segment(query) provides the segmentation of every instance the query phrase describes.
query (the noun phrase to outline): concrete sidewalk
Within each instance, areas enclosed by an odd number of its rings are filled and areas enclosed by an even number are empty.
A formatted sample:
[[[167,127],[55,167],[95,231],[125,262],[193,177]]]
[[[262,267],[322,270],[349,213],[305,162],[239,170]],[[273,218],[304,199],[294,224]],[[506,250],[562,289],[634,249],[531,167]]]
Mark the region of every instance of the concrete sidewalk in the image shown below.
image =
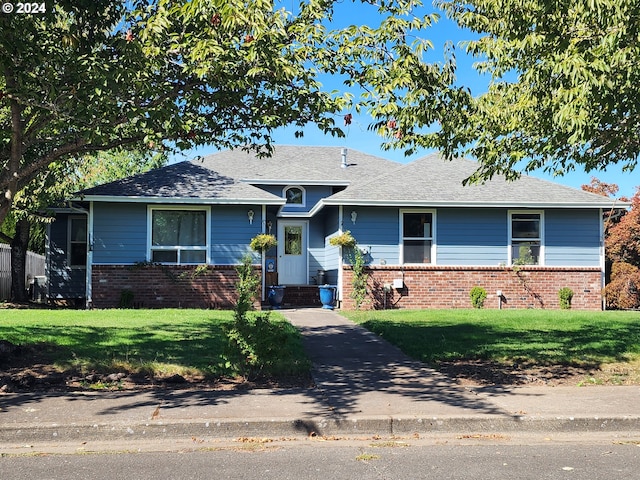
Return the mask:
[[[202,391],[186,390],[106,393],[102,392],[0,394],[0,447],[44,442],[136,441],[160,439],[354,435],[408,435],[447,432],[474,434],[509,432],[580,432],[617,433],[640,440],[640,387],[498,387],[470,389],[461,387],[434,371],[408,358],[393,346],[334,312],[321,309],[300,309],[281,311],[303,334],[306,348],[314,365],[313,373],[316,387],[310,389],[230,391]]]

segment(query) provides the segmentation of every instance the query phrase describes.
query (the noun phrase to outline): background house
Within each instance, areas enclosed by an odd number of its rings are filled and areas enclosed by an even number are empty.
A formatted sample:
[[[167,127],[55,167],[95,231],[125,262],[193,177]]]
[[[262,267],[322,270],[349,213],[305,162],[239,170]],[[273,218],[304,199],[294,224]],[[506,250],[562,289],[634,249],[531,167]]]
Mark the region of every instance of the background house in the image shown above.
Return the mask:
[[[611,199],[528,177],[509,183],[498,177],[483,185],[462,186],[462,181],[476,169],[476,163],[465,160],[446,161],[434,154],[405,165],[350,150],[331,147],[277,147],[271,158],[260,158],[244,151],[224,151],[196,161],[179,163],[80,192],[57,216],[49,231],[48,280],[51,299],[82,298],[95,307],[133,306],[154,307],[228,307],[234,302],[235,267],[248,252],[251,238],[262,232],[275,234],[279,244],[262,258],[254,254],[255,264],[264,270],[263,285],[286,284],[285,304],[314,304],[317,300],[316,282],[336,284],[342,308],[353,308],[348,253],[330,245],[330,237],[349,229],[364,252],[369,274],[369,308],[470,307],[469,290],[477,284],[489,292],[487,306],[509,308],[557,308],[559,288],[568,287],[574,291],[573,308],[600,309],[604,269],[602,212],[612,207]]]

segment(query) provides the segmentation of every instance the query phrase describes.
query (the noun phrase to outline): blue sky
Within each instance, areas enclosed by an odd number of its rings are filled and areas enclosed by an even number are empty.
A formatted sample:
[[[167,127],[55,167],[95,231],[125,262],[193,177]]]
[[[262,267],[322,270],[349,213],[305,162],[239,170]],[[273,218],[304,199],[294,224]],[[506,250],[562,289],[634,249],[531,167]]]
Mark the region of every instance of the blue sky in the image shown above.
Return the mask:
[[[346,138],[335,138],[324,134],[313,125],[306,128],[303,138],[295,138],[293,128],[281,129],[274,134],[275,145],[339,146],[360,151],[403,163],[417,159],[432,152],[426,149],[406,158],[401,150],[383,151],[380,146],[383,140],[374,133],[367,130],[369,119],[364,115],[357,115],[353,112],[353,124],[344,127]],[[473,64],[476,60],[465,55],[459,42],[472,38],[472,33],[461,30],[455,23],[441,16],[440,21],[425,34],[434,45],[433,58],[442,58],[444,44],[447,40],[454,42],[458,72],[458,83],[471,88],[474,94],[480,93],[486,89],[489,77],[479,75],[473,68]],[[636,186],[640,186],[640,171],[622,172],[621,167],[611,165],[606,170],[586,173],[579,167],[576,171],[562,177],[553,177],[541,171],[531,173],[530,175],[580,189],[581,185],[590,183],[592,176],[604,182],[617,184],[620,188],[618,195],[630,197],[636,192]],[[360,22],[373,25],[375,21],[373,8],[365,6],[358,1],[353,2],[346,0],[337,6],[336,15],[336,22],[345,26],[354,18],[358,18]],[[179,157],[190,159],[198,155],[205,155],[215,152],[214,147],[203,147],[185,152]],[[337,80],[335,84],[326,84],[327,89],[342,88]],[[342,117],[336,117],[337,125],[342,125]]]

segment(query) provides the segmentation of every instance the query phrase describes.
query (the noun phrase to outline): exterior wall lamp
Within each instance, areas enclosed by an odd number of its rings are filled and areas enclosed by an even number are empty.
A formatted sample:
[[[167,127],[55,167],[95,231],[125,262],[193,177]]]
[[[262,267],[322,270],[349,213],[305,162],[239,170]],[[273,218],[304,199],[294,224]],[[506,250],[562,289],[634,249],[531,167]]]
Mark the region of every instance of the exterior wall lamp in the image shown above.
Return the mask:
[[[353,224],[355,224],[357,219],[358,214],[354,209],[351,213],[351,220]]]
[[[249,222],[252,226],[254,218],[255,214],[253,210],[251,209],[247,212],[248,220],[249,218]]]

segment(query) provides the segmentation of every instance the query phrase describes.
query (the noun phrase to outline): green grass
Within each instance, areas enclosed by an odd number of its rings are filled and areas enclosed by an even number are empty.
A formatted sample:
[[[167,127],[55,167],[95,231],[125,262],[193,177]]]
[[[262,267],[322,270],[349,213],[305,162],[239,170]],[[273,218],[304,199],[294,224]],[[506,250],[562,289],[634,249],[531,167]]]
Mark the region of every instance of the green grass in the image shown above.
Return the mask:
[[[344,315],[396,345],[412,357],[431,364],[447,361],[466,360],[487,360],[503,363],[519,362],[540,365],[600,365],[609,363],[634,362],[640,360],[640,312],[592,312],[536,310],[462,310],[395,310],[360,312],[343,312]]]
[[[233,311],[181,310],[22,310],[1,309],[0,314],[0,338],[17,345],[36,347],[38,354],[62,371],[73,369],[83,372],[112,372],[145,373],[157,376],[177,374],[208,377],[233,376],[238,374],[228,362],[229,353],[227,333],[233,321]],[[308,372],[309,364],[305,356],[298,331],[279,314],[272,314],[271,318],[282,340],[278,361],[270,360],[271,369],[263,372],[265,376],[296,375]]]

